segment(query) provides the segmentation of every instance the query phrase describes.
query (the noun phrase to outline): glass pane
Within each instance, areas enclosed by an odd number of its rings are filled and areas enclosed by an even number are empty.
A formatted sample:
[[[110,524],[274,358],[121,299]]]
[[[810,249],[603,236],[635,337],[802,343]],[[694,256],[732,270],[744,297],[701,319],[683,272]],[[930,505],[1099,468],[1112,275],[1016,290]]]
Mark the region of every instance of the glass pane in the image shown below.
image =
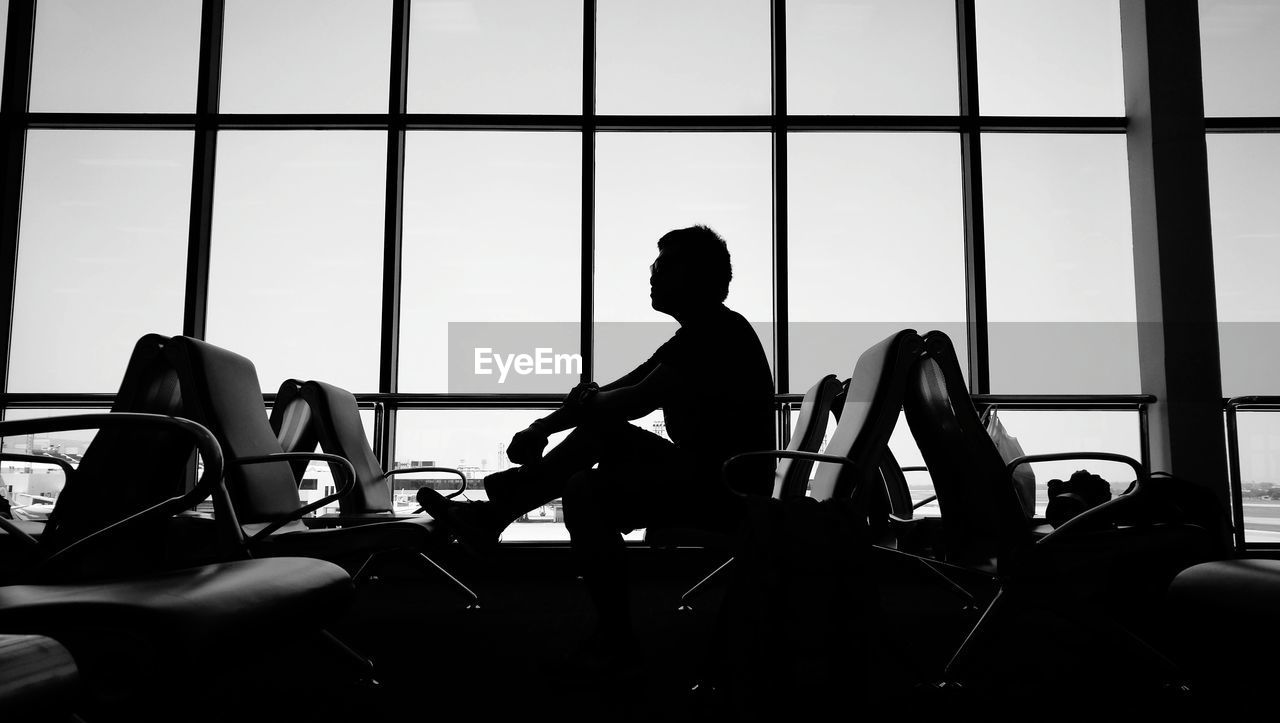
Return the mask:
[[[483,489],[483,479],[489,474],[512,466],[505,456],[505,448],[512,435],[534,420],[547,414],[548,410],[461,410],[402,411],[397,414],[395,457],[395,467],[426,466],[442,466],[460,469],[468,478],[465,500],[486,500],[487,496]],[[531,511],[506,529],[501,536],[503,542],[548,541],[563,542],[569,539],[564,523],[561,503],[558,499],[549,504]],[[438,482],[432,486],[456,490],[457,477],[434,473],[401,475],[396,478],[396,503],[403,506],[413,505],[417,489],[428,479]],[[559,443],[568,434],[564,432],[552,436],[549,449]],[[627,539],[638,539],[643,533],[638,531],[629,535]]]
[[[201,1],[195,0],[42,0],[37,3],[30,99],[30,110],[52,112],[191,112],[195,110],[200,32]]]
[[[1280,414],[1275,411],[1245,411],[1237,414],[1239,447],[1239,456],[1246,542],[1257,543],[1280,543]]]
[[[998,415],[1007,432],[1017,439],[1026,454],[1044,454],[1066,452],[1106,452],[1123,454],[1141,462],[1140,420],[1137,411],[1042,411],[999,409]],[[1110,483],[1113,496],[1124,492],[1135,478],[1132,468],[1120,463],[1094,460],[1037,463],[1033,465],[1036,485],[1036,510],[1038,516],[1043,516],[1048,502],[1047,489],[1048,481],[1055,478],[1066,480],[1077,470],[1086,470],[1101,477]]]
[[[62,470],[53,464],[43,464],[4,459],[0,464],[0,495],[10,502],[13,520],[46,520],[65,483],[65,476]],[[76,469],[87,447],[97,433],[97,429],[89,429],[18,436],[0,437],[0,448],[7,453],[36,455],[66,462]],[[103,412],[103,409],[7,409],[3,417],[7,421]]]
[[[596,172],[595,327],[596,379],[605,384],[640,364],[677,329],[673,320],[649,307],[649,266],[657,256],[657,240],[669,230],[705,223],[725,238],[733,264],[733,278],[726,304],[756,325],[766,352],[771,354],[772,334],[764,325],[772,321],[772,230],[771,145],[769,135],[761,133],[618,133],[597,135]]]
[[[0,92],[3,88],[3,81],[4,61],[7,36],[8,0],[0,0]]]
[[[178,334],[182,332],[193,139],[191,132],[143,131],[30,130],[27,137],[8,392],[116,392],[135,341],[146,333]]]
[[[1204,104],[1206,116],[1280,116],[1280,98],[1273,90],[1280,81],[1280,46],[1276,42],[1280,35],[1280,4],[1255,0],[1199,0]]]
[[[410,15],[408,110],[414,113],[483,113],[578,114],[582,106],[582,43],[583,15],[582,0],[544,0],[534,3],[523,0],[414,0]]]
[[[599,0],[597,24],[597,111],[603,114],[768,114],[771,107],[770,1],[766,0]]]
[[[983,169],[987,283],[992,391],[996,393],[1134,393],[1139,391],[1135,295],[1126,142],[1123,135],[991,134],[983,135]]]
[[[403,232],[400,390],[407,392],[567,392],[578,380],[578,375],[498,374],[496,365],[487,366],[488,374],[476,374],[476,354],[536,354],[539,347],[553,354],[579,354],[581,259],[581,136],[576,133],[414,132],[408,135]]]
[[[1280,394],[1280,375],[1276,374],[1274,362],[1280,350],[1280,289],[1275,282],[1275,269],[1280,268],[1280,208],[1275,201],[1280,192],[1280,136],[1269,134],[1211,134],[1207,136],[1216,298],[1219,323],[1223,394],[1229,396],[1252,394]]]
[[[874,0],[855,2],[833,2],[829,0],[790,0],[786,3],[788,111],[794,114],[954,114],[958,112],[958,84],[955,8],[954,0]]]
[[[789,227],[788,246],[791,387],[799,393],[827,372],[849,377],[860,353],[901,328],[945,329],[964,355],[966,310],[963,211],[959,140],[955,134],[807,133],[790,135],[788,150]]]
[[[1119,5],[1115,0],[983,0],[976,4],[976,28],[979,77],[980,110],[983,115],[1073,116],[1124,116],[1124,110]]]
[[[384,113],[388,110],[392,2],[388,0],[226,0],[220,109],[229,113]]]
[[[313,132],[221,132],[219,139],[210,269],[207,340],[246,356],[255,363],[263,390],[273,392],[285,378],[320,379],[355,392],[377,391],[380,343],[386,152],[385,132]]]

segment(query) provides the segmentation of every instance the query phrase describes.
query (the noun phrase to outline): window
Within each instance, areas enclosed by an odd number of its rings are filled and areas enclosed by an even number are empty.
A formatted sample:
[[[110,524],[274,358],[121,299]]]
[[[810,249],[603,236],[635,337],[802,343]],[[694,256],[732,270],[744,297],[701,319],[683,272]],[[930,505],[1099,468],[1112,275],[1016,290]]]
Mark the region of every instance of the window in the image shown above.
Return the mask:
[[[149,332],[176,334],[182,331],[192,150],[192,133],[179,131],[30,130],[27,137],[12,335],[8,392],[115,392],[136,339]]]
[[[599,113],[624,115],[761,114],[770,113],[770,20],[768,0],[648,0],[642,3],[625,0],[599,0],[597,4],[597,109]]]
[[[536,354],[539,347],[553,354],[580,354],[581,144],[578,134],[416,131],[409,135],[407,148],[401,303],[400,391],[412,392],[562,393],[577,381],[576,374],[501,373],[493,355]]]
[[[1250,394],[1280,394],[1280,382],[1273,363],[1280,348],[1280,296],[1271,272],[1280,265],[1280,210],[1273,201],[1280,192],[1280,136],[1269,134],[1212,134],[1207,138],[1214,259],[1215,284],[1218,312],[1223,394],[1229,397]]]
[[[193,112],[195,104],[199,40],[200,0],[41,0],[37,3],[29,109],[40,112]]]
[[[544,0],[534,3],[523,0],[413,0],[410,15],[408,110],[414,113],[509,113],[576,114],[582,112],[582,0]]]
[[[1136,311],[1125,138],[1117,134],[986,134],[983,138],[983,162],[988,306],[992,391],[999,393],[1132,393],[1138,390]],[[1099,353],[1105,355],[1107,364],[1097,363]]]
[[[955,3],[951,0],[881,0],[870,2],[832,2],[828,0],[790,0],[787,4],[787,75],[789,112],[799,114],[955,115],[958,109]]]
[[[379,420],[395,465],[424,459],[471,469],[473,483],[501,465],[500,445],[585,374],[605,383],[632,369],[674,332],[675,324],[648,304],[648,267],[666,230],[706,223],[727,238],[735,273],[727,303],[754,323],[782,393],[801,391],[824,373],[850,374],[860,351],[902,326],[949,331],[978,394],[1124,394],[1138,389],[1134,297],[1117,5],[1114,1],[790,0],[226,0],[222,16],[205,16],[200,0],[41,0],[30,26],[7,31],[33,37],[30,109],[7,108],[5,126],[23,130],[21,184],[5,188],[21,206],[0,238],[14,260],[14,292],[0,315],[7,356],[0,407],[99,403],[116,388],[132,342],[144,333],[191,334],[251,358],[268,394],[286,377],[321,379],[387,402]],[[1267,291],[1255,279],[1270,206],[1240,190],[1269,184],[1269,135],[1211,138],[1220,293],[1244,295],[1222,305],[1225,323],[1270,323]],[[1271,66],[1267,14],[1244,2],[1205,1],[1206,83],[1239,83],[1210,114],[1271,113],[1266,107],[1237,105],[1272,86],[1239,69]],[[553,504],[507,539],[552,539],[559,512]],[[335,484],[322,464],[313,468],[314,498]],[[201,63],[201,41],[221,37],[220,53]],[[219,89],[213,108],[196,97],[204,86]],[[957,32],[970,26],[977,35],[973,48]],[[1224,360],[1242,356],[1224,340]]]
[[[231,113],[379,113],[387,109],[392,3],[388,0],[226,0],[221,87],[221,111]]]
[[[375,132],[244,131],[220,133],[210,266],[208,340],[253,359],[264,391],[273,392],[285,378],[319,379],[356,392],[376,389],[378,372],[386,134]],[[258,323],[268,317],[273,323]]]

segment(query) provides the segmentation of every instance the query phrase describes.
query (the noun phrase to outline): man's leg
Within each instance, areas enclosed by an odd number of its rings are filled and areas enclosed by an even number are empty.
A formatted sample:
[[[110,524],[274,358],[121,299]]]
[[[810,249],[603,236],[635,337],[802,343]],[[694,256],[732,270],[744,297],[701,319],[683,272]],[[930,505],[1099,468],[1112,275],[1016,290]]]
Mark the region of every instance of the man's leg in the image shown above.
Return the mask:
[[[642,449],[672,445],[658,436],[622,421],[582,424],[537,462],[490,475],[484,480],[489,502],[451,502],[431,488],[420,488],[417,497],[419,504],[433,517],[444,522],[459,539],[476,548],[489,548],[495,545],[502,530],[526,513],[563,495],[567,482],[574,474],[588,469],[605,459],[635,457]]]
[[[618,500],[611,494],[610,481],[597,470],[586,470],[576,474],[571,478],[563,495],[565,517],[577,563],[597,614],[597,633],[604,645],[611,647],[625,647],[633,638],[624,543],[616,519]]]

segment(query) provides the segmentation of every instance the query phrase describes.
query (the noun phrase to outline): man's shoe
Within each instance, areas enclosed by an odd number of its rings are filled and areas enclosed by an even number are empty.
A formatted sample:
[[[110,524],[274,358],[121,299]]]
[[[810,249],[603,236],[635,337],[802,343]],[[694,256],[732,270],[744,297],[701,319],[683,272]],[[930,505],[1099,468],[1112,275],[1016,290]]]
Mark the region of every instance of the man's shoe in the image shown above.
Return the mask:
[[[490,474],[483,479],[483,487],[489,500],[495,502],[500,502],[512,499],[514,493],[522,481],[521,476],[522,467],[516,467]]]
[[[495,510],[490,503],[481,501],[475,502],[452,502],[434,490],[425,487],[418,490],[417,500],[423,509],[455,536],[461,544],[475,552],[481,553],[490,551],[498,545],[500,533],[506,525],[499,520]]]

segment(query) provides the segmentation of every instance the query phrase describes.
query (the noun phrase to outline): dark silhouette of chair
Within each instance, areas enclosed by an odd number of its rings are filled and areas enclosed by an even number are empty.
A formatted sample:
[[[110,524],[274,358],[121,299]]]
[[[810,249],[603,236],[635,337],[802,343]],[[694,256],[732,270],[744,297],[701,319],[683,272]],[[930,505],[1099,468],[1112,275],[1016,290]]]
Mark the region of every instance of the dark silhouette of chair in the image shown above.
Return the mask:
[[[943,682],[957,683],[964,663],[996,623],[1014,610],[1044,609],[1087,626],[1086,630],[1108,636],[1124,648],[1150,658],[1155,665],[1170,668],[1169,662],[1134,632],[1133,624],[1141,617],[1142,603],[1130,607],[1116,601],[1154,600],[1178,571],[1198,560],[1208,538],[1204,530],[1192,526],[1127,524],[1126,520],[1140,518],[1149,475],[1141,463],[1118,454],[1079,452],[1025,456],[1006,464],[982,424],[967,391],[952,344],[945,334],[936,331],[925,334],[923,353],[907,387],[904,404],[907,420],[932,478],[942,518],[938,556],[917,558],[971,599],[982,597],[977,588],[996,590],[982,606],[982,613],[943,669]],[[1079,459],[1105,460],[1130,465],[1137,477],[1131,491],[1085,512],[1054,529],[1027,516],[1017,494],[1011,473],[1018,465],[1031,462]],[[1111,614],[1103,606],[1137,612],[1128,621]],[[982,585],[964,585],[961,579],[981,578]]]
[[[442,472],[458,476],[460,482],[459,487],[450,497],[460,494],[466,487],[466,476],[457,469],[434,466],[407,467],[385,471],[368,441],[355,396],[342,388],[320,381],[308,381],[299,385],[299,392],[311,430],[310,435],[291,435],[317,439],[323,450],[348,460],[352,464],[355,474],[355,483],[351,491],[338,500],[339,512],[306,519],[308,526],[315,528],[349,527],[389,522],[399,525],[410,525],[423,528],[425,535],[441,548],[449,539],[428,514],[397,515],[394,509],[393,478],[398,475],[415,473]],[[475,593],[455,577],[422,549],[412,551],[415,560],[445,577],[475,603],[479,601]],[[282,424],[282,431],[290,425]]]
[[[368,678],[373,676],[368,663],[322,631],[354,601],[350,577],[341,568],[323,561],[295,558],[265,560],[237,559],[190,566],[192,556],[239,552],[233,527],[216,540],[233,544],[194,551],[179,549],[182,514],[207,498],[224,496],[222,450],[206,428],[170,414],[183,408],[175,371],[166,361],[166,338],[149,334],[137,342],[111,412],[0,422],[0,437],[98,428],[78,467],[69,476],[38,542],[1,519],[7,533],[22,541],[25,560],[19,571],[0,588],[0,629],[7,633],[48,635],[71,651],[96,700],[110,702],[141,696],[183,695],[249,651],[316,638],[331,646]],[[204,467],[196,474],[195,453]]]
[[[355,568],[355,582],[365,579],[370,558],[391,551],[419,551],[443,543],[433,526],[416,522],[388,521],[326,529],[310,529],[303,518],[342,498],[355,487],[355,471],[351,461],[336,455],[284,451],[266,416],[255,366],[247,358],[203,341],[185,337],[174,337],[166,350],[181,378],[185,406],[190,417],[209,428],[221,445],[227,460],[227,500],[215,500],[215,515],[233,518],[244,532],[246,549],[256,556],[290,556],[311,557],[343,563]],[[325,461],[343,477],[334,493],[304,505],[290,463],[298,460]]]
[[[786,450],[814,452],[819,450],[825,435],[834,401],[842,386],[835,375],[826,375],[808,389],[802,400],[799,414]],[[655,547],[695,546],[728,550],[732,545],[732,536],[726,533],[692,528],[672,528],[654,527],[646,530],[644,542]],[[800,459],[782,459],[776,468],[772,495],[776,500],[788,496],[805,494],[812,461]],[[733,564],[735,558],[730,556],[681,595],[678,611],[692,612],[691,600]]]
[[[874,586],[868,580],[830,580],[828,573],[837,568],[857,575],[864,550],[813,548],[813,541],[870,540],[866,528],[868,511],[876,503],[881,484],[879,468],[901,409],[905,386],[921,350],[921,337],[910,328],[894,334],[861,353],[839,408],[839,419],[823,453],[796,450],[756,451],[733,456],[723,465],[725,483],[732,489],[736,466],[747,460],[765,457],[798,460],[814,465],[806,500],[803,494],[783,494],[779,500],[743,495],[747,506],[746,532],[738,542],[738,565],[710,646],[709,675],[692,690],[695,699],[713,699],[744,684],[739,674],[748,674],[749,689],[778,683],[783,696],[799,693],[793,688],[804,675],[793,669],[776,679],[755,667],[777,663],[780,671],[792,666],[790,660],[741,660],[740,657],[763,649],[751,636],[770,636],[806,616],[811,605],[827,615],[810,634],[823,637],[831,632],[822,626],[832,624],[833,616],[855,616],[871,610],[832,610],[833,590],[858,590],[865,594]],[[852,660],[857,656],[870,656],[868,649],[841,650],[841,669],[863,669]],[[843,642],[851,629],[874,624],[873,620],[852,622],[847,617],[838,617]],[[833,564],[816,581],[806,568],[812,560],[827,560]],[[759,691],[746,690],[746,698],[770,701],[772,697]],[[783,639],[790,642],[806,636],[795,632]],[[832,528],[834,518],[844,518],[844,527]],[[819,506],[832,503],[824,514]],[[764,644],[771,653],[784,653]]]

